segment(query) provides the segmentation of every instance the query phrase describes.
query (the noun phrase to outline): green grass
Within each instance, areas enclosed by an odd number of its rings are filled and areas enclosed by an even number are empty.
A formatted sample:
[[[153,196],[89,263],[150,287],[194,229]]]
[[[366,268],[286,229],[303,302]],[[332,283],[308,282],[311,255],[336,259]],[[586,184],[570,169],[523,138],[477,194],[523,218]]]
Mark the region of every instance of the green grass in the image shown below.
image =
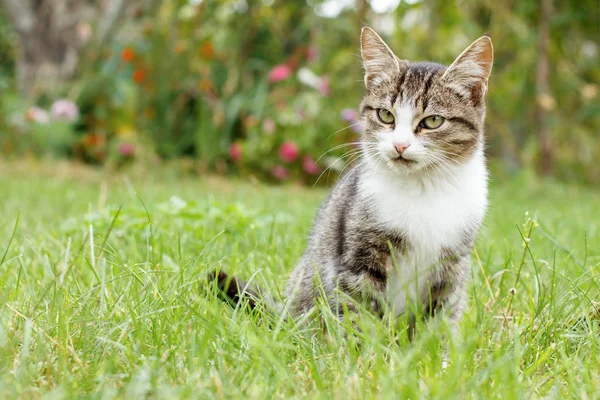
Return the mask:
[[[461,339],[452,338],[449,349],[450,366],[444,371],[440,363],[445,324],[441,321],[420,326],[416,340],[408,344],[402,322],[380,321],[366,313],[359,318],[361,347],[349,346],[342,338],[347,327],[324,317],[331,330],[327,339],[292,322],[232,308],[216,299],[215,288],[205,282],[206,271],[217,267],[250,279],[275,292],[283,288],[289,272],[301,254],[315,211],[327,191],[294,187],[267,187],[246,182],[196,178],[177,178],[176,173],[150,171],[122,176],[44,166],[28,167],[0,164],[0,273],[1,295],[0,352],[0,391],[7,398],[145,398],[435,398],[599,398],[600,368],[599,286],[600,282],[600,191],[538,180],[523,175],[502,182],[492,181],[491,206],[473,258],[472,283],[469,290],[470,305],[460,326]]]

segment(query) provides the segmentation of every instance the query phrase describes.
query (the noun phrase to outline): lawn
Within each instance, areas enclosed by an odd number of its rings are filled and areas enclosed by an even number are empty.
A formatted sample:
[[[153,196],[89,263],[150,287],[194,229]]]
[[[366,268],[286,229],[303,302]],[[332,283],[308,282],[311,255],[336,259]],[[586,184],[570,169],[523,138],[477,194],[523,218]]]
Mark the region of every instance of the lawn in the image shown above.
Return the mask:
[[[524,173],[510,178],[493,175],[490,210],[473,255],[472,281],[469,291],[469,307],[460,326],[460,337],[451,337],[449,348],[450,366],[443,370],[441,360],[445,321],[419,326],[416,339],[410,344],[404,332],[405,321],[378,320],[367,313],[361,315],[358,347],[342,340],[349,328],[323,316],[330,329],[326,337],[276,316],[233,308],[217,299],[215,288],[206,282],[206,272],[217,267],[251,280],[276,293],[283,289],[288,273],[301,254],[317,208],[327,189],[307,189],[294,186],[270,187],[251,182],[187,176],[182,179],[175,168],[136,170],[116,174],[65,165],[0,163],[0,271],[1,295],[0,352],[0,390],[6,398],[72,398],[366,398],[599,398],[600,381],[600,194],[599,190],[535,179]]]

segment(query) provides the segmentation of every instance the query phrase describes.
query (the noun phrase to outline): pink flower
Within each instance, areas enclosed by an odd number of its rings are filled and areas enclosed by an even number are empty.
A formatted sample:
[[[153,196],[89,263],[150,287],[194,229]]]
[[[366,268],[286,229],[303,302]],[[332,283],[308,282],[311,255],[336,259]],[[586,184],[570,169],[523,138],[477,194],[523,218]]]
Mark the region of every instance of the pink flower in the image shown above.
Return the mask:
[[[315,175],[319,174],[321,170],[320,168],[311,157],[307,155],[308,156],[304,156],[302,162],[302,166],[305,172],[310,175]]]
[[[31,107],[27,110],[26,115],[27,120],[38,123],[42,124],[46,124],[50,122],[50,117],[47,111],[39,107],[35,106],[34,106],[32,107]]]
[[[340,115],[341,119],[349,123],[350,123],[350,129],[357,133],[362,133],[364,129],[363,123],[359,118],[358,112],[355,110],[350,108],[346,108],[341,111]]]
[[[229,154],[232,161],[237,163],[241,160],[243,153],[242,147],[239,143],[235,142],[236,143],[232,143],[229,149]]]
[[[118,153],[123,157],[129,158],[134,156],[136,151],[134,144],[125,142],[124,143],[120,143],[118,146]]]
[[[79,116],[79,110],[77,106],[71,100],[62,99],[54,102],[51,107],[51,113],[54,118],[59,119],[66,120],[71,122],[76,120]]]
[[[319,54],[319,50],[315,47],[312,46],[308,48],[307,53],[307,57],[308,61],[314,61],[318,58]]]
[[[288,178],[289,173],[288,169],[283,166],[279,165],[275,166],[271,171],[272,176],[280,180],[284,180]]]
[[[327,76],[323,76],[320,81],[318,85],[318,89],[320,93],[324,96],[329,96],[331,93],[331,89],[329,85],[329,80]]]
[[[298,156],[299,152],[297,145],[291,141],[286,141],[280,146],[279,153],[280,158],[285,162],[288,163],[295,161]]]
[[[350,108],[346,108],[341,111],[340,115],[342,120],[349,123],[355,123],[358,118],[358,112],[355,110]]]
[[[272,118],[265,118],[263,121],[262,127],[266,134],[271,134],[275,131],[276,125]]]
[[[274,67],[273,67],[269,73],[269,80],[274,83],[282,81],[286,79],[290,76],[292,72],[290,67],[284,64],[280,64]]]
[[[355,121],[350,127],[350,129],[356,133],[361,133],[365,130],[364,129],[363,121],[359,120],[357,121]]]

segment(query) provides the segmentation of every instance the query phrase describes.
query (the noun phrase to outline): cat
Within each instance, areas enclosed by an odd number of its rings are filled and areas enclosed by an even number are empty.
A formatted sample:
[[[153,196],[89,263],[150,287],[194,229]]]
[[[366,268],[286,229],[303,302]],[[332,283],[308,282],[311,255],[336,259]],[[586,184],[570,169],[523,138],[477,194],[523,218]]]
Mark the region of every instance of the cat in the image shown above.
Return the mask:
[[[410,62],[398,58],[374,30],[365,26],[360,34],[366,93],[360,105],[363,130],[360,142],[361,159],[337,183],[319,210],[304,253],[292,273],[288,283],[286,310],[296,318],[312,310],[318,297],[325,296],[334,313],[342,317],[345,311],[354,312],[358,309],[344,298],[350,298],[363,303],[375,313],[391,312],[396,316],[416,313],[416,306],[426,318],[442,311],[456,324],[466,305],[466,285],[470,270],[470,257],[476,236],[487,208],[487,173],[484,152],[485,95],[493,61],[493,47],[489,36],[481,37],[464,50],[449,67],[429,62]],[[229,297],[238,301],[242,290],[257,298],[258,292],[221,271],[216,278]]]

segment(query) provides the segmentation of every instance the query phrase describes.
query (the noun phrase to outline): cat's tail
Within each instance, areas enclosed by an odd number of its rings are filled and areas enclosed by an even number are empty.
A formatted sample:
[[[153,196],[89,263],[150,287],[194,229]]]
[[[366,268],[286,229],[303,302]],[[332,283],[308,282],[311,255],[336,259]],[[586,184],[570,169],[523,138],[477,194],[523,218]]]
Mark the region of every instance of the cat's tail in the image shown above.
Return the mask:
[[[250,284],[235,277],[229,275],[222,271],[208,273],[208,281],[216,283],[224,300],[236,306],[245,300],[252,311],[262,305],[262,308],[274,315],[281,313],[283,305],[275,300],[272,296],[263,293],[259,288],[251,286]]]

